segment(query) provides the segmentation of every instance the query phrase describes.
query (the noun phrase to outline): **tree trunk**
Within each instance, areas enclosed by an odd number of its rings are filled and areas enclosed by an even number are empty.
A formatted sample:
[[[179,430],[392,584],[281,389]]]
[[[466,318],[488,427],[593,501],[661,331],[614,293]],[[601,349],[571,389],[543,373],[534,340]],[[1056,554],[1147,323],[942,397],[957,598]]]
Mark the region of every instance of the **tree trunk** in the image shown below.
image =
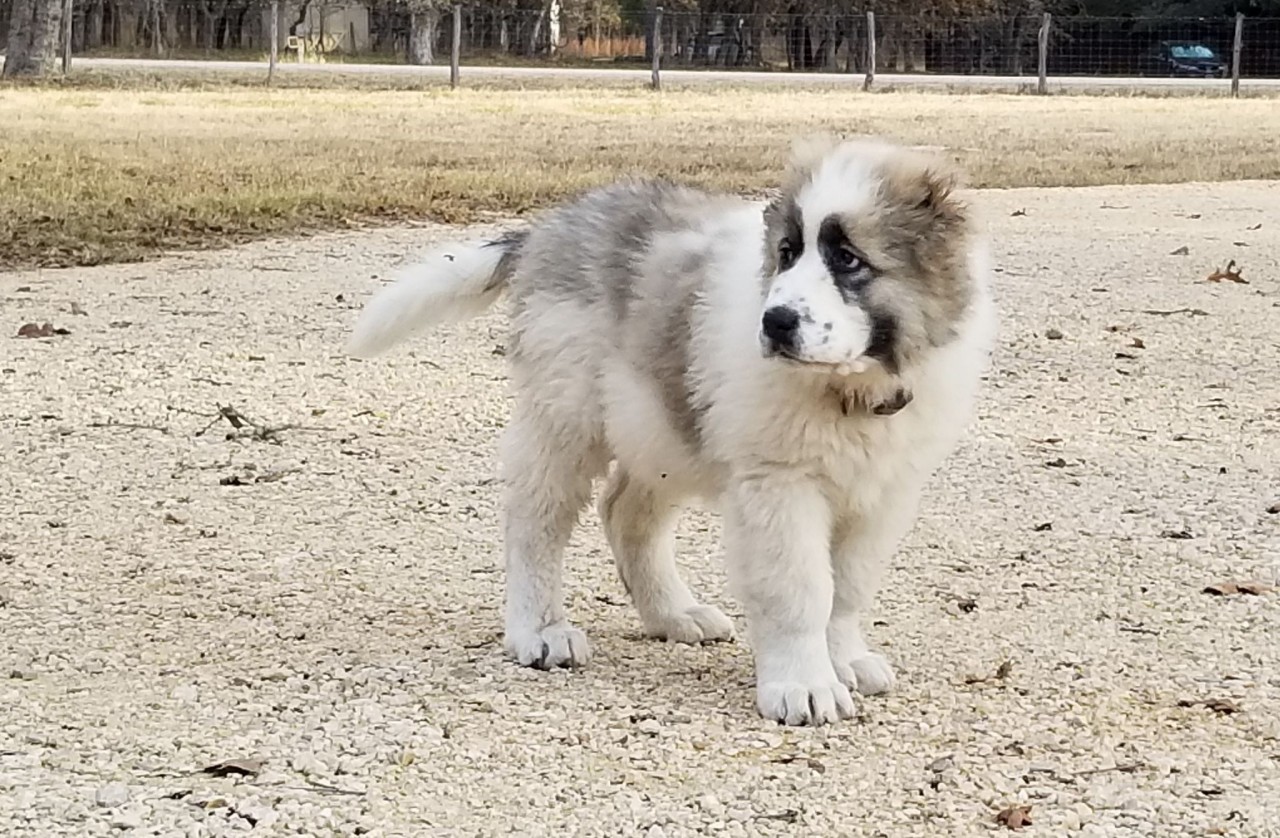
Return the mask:
[[[34,76],[46,76],[56,71],[59,55],[61,27],[63,13],[62,0],[13,0],[10,21],[7,56],[2,73],[3,77]]]
[[[828,18],[824,23],[823,40],[821,46],[821,66],[823,70],[834,72],[837,68],[836,58],[837,40],[837,26],[834,19]]]
[[[540,39],[544,22],[547,16],[548,7],[544,6],[540,8],[538,16],[535,21],[530,35],[526,44],[525,55],[532,56],[536,54]]]
[[[548,28],[548,53],[554,56],[559,47],[561,38],[561,0],[549,0],[547,6]]]
[[[84,48],[89,49],[96,49],[101,47],[103,43],[104,23],[104,0],[96,0],[86,9],[84,33]]]
[[[434,51],[440,16],[437,10],[431,9],[423,11],[411,13],[408,58],[409,63],[415,65],[429,65],[434,63]]]

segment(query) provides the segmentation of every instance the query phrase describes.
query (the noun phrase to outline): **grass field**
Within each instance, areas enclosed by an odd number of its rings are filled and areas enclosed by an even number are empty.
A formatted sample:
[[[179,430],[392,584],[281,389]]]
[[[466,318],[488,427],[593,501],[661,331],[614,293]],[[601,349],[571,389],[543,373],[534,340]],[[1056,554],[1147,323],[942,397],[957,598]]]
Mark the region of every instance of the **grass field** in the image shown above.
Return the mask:
[[[461,90],[269,89],[221,84],[117,84],[0,90],[0,267],[86,264],[143,258],[168,249],[221,245],[269,234],[414,218],[464,222],[491,214],[520,214],[626,172],[648,173],[750,194],[770,187],[790,139],[807,132],[873,133],[946,149],[970,170],[970,183],[983,187],[1167,182],[1280,177],[1273,137],[1280,133],[1280,108],[1270,99],[1026,96],[702,88],[661,93],[615,87]]]

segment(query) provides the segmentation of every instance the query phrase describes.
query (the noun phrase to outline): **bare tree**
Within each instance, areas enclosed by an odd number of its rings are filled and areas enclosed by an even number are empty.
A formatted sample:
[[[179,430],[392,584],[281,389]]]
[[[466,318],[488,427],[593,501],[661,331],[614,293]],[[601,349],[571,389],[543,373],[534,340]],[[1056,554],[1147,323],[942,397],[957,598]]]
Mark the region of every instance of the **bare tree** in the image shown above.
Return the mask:
[[[3,77],[44,76],[54,73],[58,60],[63,9],[62,0],[14,0],[11,11],[7,54],[2,73]]]
[[[429,65],[435,63],[435,46],[438,35],[440,21],[445,3],[438,0],[409,0],[410,22],[408,44],[408,63],[416,65]]]

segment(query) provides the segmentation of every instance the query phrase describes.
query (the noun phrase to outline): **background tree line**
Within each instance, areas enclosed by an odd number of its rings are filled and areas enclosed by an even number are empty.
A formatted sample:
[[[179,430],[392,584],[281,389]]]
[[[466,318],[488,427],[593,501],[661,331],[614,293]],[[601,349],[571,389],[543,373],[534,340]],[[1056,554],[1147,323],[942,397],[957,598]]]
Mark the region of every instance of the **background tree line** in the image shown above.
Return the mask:
[[[866,51],[865,11],[877,12],[877,60],[886,70],[1021,73],[1034,61],[1034,44],[1041,14],[1048,11],[1065,24],[1054,46],[1103,53],[1126,41],[1136,50],[1161,34],[1160,22],[1204,17],[1219,27],[1239,11],[1251,17],[1280,17],[1279,0],[864,0],[663,0],[664,22],[661,34],[664,56],[675,62],[727,66],[784,66],[793,69],[860,72]],[[546,56],[559,52],[584,58],[642,59],[651,55],[653,0],[492,0],[465,4],[463,38],[469,52],[501,56]],[[195,50],[266,50],[270,36],[269,0],[73,0],[72,49],[77,52],[111,49],[162,56]],[[280,37],[303,36],[312,52],[377,53],[427,65],[448,51],[450,0],[280,0]],[[42,72],[56,60],[64,0],[0,0],[0,44],[9,44],[5,75]],[[1273,44],[1280,45],[1280,30],[1272,28]],[[1124,71],[1123,55],[1112,70]]]

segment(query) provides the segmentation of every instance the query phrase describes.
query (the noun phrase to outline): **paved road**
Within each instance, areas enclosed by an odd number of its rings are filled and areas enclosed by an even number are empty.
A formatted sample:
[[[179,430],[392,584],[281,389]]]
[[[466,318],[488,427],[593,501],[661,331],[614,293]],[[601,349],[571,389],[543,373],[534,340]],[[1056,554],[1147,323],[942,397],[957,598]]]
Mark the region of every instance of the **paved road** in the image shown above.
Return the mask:
[[[859,74],[797,73],[776,72],[667,69],[662,72],[663,81],[674,84],[735,82],[748,84],[829,85],[861,86],[863,77]],[[649,70],[606,68],[462,66],[463,78],[516,80],[525,79],[596,79],[649,81]],[[73,70],[128,70],[204,72],[266,72],[266,64],[260,62],[90,58],[74,58]],[[1050,77],[1052,88],[1108,89],[1113,88],[1182,89],[1228,89],[1230,80],[1106,77]],[[421,66],[386,64],[309,64],[282,63],[277,66],[280,73],[329,73],[343,75],[417,76],[426,79],[448,79],[448,66]],[[1035,77],[1015,76],[912,75],[885,73],[877,75],[877,85],[943,86],[994,87],[1006,88],[1035,84]],[[1280,90],[1280,79],[1248,79],[1241,82],[1242,88]]]

